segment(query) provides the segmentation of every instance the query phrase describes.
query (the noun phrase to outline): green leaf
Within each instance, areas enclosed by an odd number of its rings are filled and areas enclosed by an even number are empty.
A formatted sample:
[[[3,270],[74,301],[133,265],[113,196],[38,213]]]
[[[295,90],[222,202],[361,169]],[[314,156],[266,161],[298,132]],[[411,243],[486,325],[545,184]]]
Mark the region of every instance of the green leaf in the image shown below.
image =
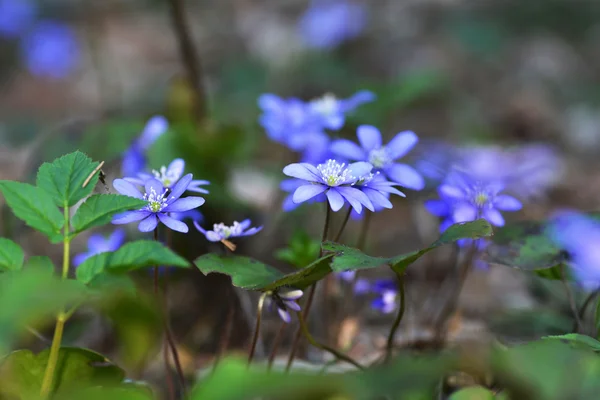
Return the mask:
[[[206,275],[213,272],[224,274],[231,277],[233,285],[248,290],[273,290],[281,286],[293,286],[301,289],[309,286],[326,275],[331,271],[329,267],[329,260],[334,254],[328,255],[317,260],[305,268],[289,274],[285,274],[271,266],[262,263],[249,257],[239,256],[220,256],[211,253],[203,255],[195,260],[194,264]]]
[[[52,261],[49,257],[45,256],[33,256],[29,257],[25,264],[25,268],[30,270],[34,269],[45,273],[49,276],[53,276],[55,272],[55,267]]]
[[[581,334],[569,333],[571,334],[547,336],[541,338],[544,340],[557,340],[561,342],[569,344],[576,347],[582,347],[590,349],[596,352],[600,352],[600,341],[597,340],[589,336]]]
[[[366,255],[359,250],[335,243],[331,242],[325,242],[322,246],[324,250],[336,253],[330,268],[335,272],[339,272],[349,270],[371,269],[383,265],[390,265],[397,273],[401,273],[411,264],[426,253],[445,244],[451,243],[461,239],[475,239],[490,236],[492,235],[492,229],[488,222],[482,219],[475,221],[452,225],[445,231],[439,239],[426,248],[408,253],[389,258],[373,257]]]
[[[504,227],[496,229],[491,243],[486,248],[487,261],[498,264],[529,271],[535,270],[548,269],[564,264],[566,260],[564,252],[554,244],[547,234],[547,223],[543,221],[524,221],[507,225]]]
[[[64,224],[64,217],[57,207],[53,203],[52,198],[43,190],[37,187],[24,183],[3,180],[5,181],[0,181],[0,191],[2,191],[7,203],[17,217],[22,220],[29,226],[43,233],[49,237],[52,243],[56,243],[62,241],[61,229]]]
[[[109,384],[116,384],[121,383],[125,375],[123,370],[113,364],[105,357],[88,349],[78,348],[62,347],[59,351],[57,366],[51,393],[67,392],[81,387]],[[16,350],[3,359],[0,368],[0,392],[3,398],[37,398],[39,394],[50,351],[49,348],[37,354],[33,354],[30,350]]]
[[[146,205],[147,201],[127,196],[112,194],[98,194],[89,197],[78,209],[73,217],[72,222],[74,234],[90,229],[94,227],[104,225],[109,223],[114,215],[129,210],[139,209]]]
[[[104,400],[108,399],[113,400],[155,400],[156,398],[152,393],[150,388],[130,383],[124,383],[118,386],[99,386],[83,388],[78,390],[71,390],[54,398],[57,400],[71,400],[75,399],[96,400]]]
[[[86,284],[90,283],[95,276],[105,271],[112,273],[124,273],[135,270],[153,266],[189,267],[190,263],[157,241],[140,240],[125,244],[121,248],[114,252],[107,252],[98,254],[87,259],[77,268],[76,275],[77,279]]]
[[[449,400],[494,400],[495,398],[494,393],[484,387],[480,386],[472,386],[460,390],[452,394],[449,398]]]
[[[37,186],[47,192],[52,198],[55,204],[60,207],[69,206],[73,206],[80,200],[91,194],[97,183],[99,175],[99,171],[90,179],[85,187],[82,186],[90,175],[99,164],[98,162],[94,162],[83,153],[77,151],[59,158],[50,163],[44,163],[39,169],[37,175]]]
[[[280,260],[288,263],[298,268],[302,268],[310,263],[318,257],[320,248],[320,242],[314,239],[303,230],[296,230],[294,233],[287,247],[280,249],[275,252],[275,257]]]
[[[4,238],[0,238],[0,270],[17,270],[22,268],[24,259],[24,255],[23,251],[19,245],[11,240]]]

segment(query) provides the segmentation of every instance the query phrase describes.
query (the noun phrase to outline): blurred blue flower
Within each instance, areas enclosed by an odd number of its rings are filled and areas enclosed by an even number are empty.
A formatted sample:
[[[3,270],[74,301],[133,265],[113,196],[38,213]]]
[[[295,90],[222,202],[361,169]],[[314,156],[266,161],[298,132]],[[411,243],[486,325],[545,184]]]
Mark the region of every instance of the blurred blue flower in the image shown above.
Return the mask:
[[[372,291],[378,295],[372,302],[370,306],[374,309],[383,313],[388,314],[394,311],[397,305],[398,289],[396,282],[393,280],[384,279],[373,282]]]
[[[165,188],[172,188],[179,180],[183,174],[185,169],[185,161],[180,158],[176,158],[167,166],[162,166],[159,171],[153,169],[152,173],[142,172],[138,173],[136,177],[126,177],[125,180],[137,185],[144,186],[147,181],[151,179],[159,180]],[[200,187],[201,186],[210,184],[210,182],[203,180],[192,180],[188,186],[187,190],[190,191],[199,193],[208,194],[207,190]]]
[[[497,182],[486,182],[477,180],[465,172],[454,170],[447,178],[445,182],[439,187],[439,192],[443,200],[447,201],[448,205],[451,209],[452,221],[456,223],[472,221],[478,218],[484,218],[491,224],[497,226],[504,226],[504,219],[500,211],[516,211],[522,208],[521,202],[512,196],[500,194],[504,189],[504,184]],[[442,207],[437,211],[442,214]],[[432,209],[431,202],[428,208]]]
[[[165,188],[161,182],[155,179],[148,180],[145,185],[145,194],[142,194],[134,184],[123,179],[115,179],[112,186],[121,194],[141,199],[147,200],[149,204],[140,210],[134,211],[129,211],[113,216],[112,224],[125,224],[137,221],[141,221],[138,228],[141,232],[149,232],[155,229],[160,221],[171,229],[180,232],[187,233],[189,229],[186,224],[169,216],[169,212],[182,212],[194,209],[204,204],[205,200],[201,197],[192,196],[184,198],[180,198],[183,193],[187,190],[188,186],[192,180],[192,174],[188,174],[179,180],[172,190]]]
[[[171,212],[169,215],[173,218],[179,221],[183,221],[187,219],[193,220],[191,221],[201,223],[204,219],[204,217],[201,212],[196,209],[180,212]]]
[[[367,125],[362,125],[357,128],[357,136],[360,143],[360,146],[350,140],[340,139],[333,142],[331,146],[331,151],[338,156],[354,161],[366,161],[373,165],[374,171],[380,171],[390,180],[396,182],[404,187],[415,190],[422,190],[425,184],[424,180],[418,172],[408,165],[394,162],[409,152],[418,143],[418,138],[413,131],[406,131],[398,133],[386,146],[382,145],[382,139],[381,134],[377,128]]]
[[[353,290],[356,295],[363,295],[369,293],[371,289],[371,285],[369,281],[367,279],[363,278],[357,278],[355,282]]]
[[[145,170],[147,162],[146,157],[146,152],[157,139],[168,130],[169,125],[165,117],[158,115],[149,119],[139,137],[134,140],[129,148],[124,153],[122,165],[122,175],[126,177],[134,177]]]
[[[221,223],[213,225],[213,230],[206,230],[201,227],[198,222],[194,221],[194,225],[198,231],[205,235],[206,239],[212,242],[218,242],[236,237],[240,237],[253,235],[261,231],[263,227],[250,227],[251,223],[250,219],[247,219],[241,222],[234,221],[233,225],[228,226]]]
[[[596,289],[600,283],[600,222],[584,214],[574,211],[563,211],[556,214],[552,219],[548,229],[548,235],[555,243],[559,247],[565,251],[568,255],[570,263],[579,283],[583,286],[589,289]]]
[[[75,31],[67,25],[60,22],[47,20],[40,22],[30,31],[26,33],[20,43],[23,58],[26,66],[32,75],[53,79],[60,79],[64,78],[73,72],[78,65],[81,54],[80,47]]]
[[[301,307],[295,302],[303,295],[303,291],[299,290],[289,290],[287,291],[279,291],[273,292],[267,297],[268,303],[268,307],[272,308],[273,303],[277,308],[277,310],[280,317],[284,322],[289,323],[291,322],[291,318],[290,314],[288,310],[301,311]]]
[[[125,238],[125,233],[122,229],[117,229],[107,238],[100,234],[93,234],[89,237],[87,245],[88,247],[87,252],[76,255],[73,260],[73,265],[78,266],[91,256],[106,252],[112,252],[118,250],[124,242]]]
[[[258,98],[258,103],[263,112],[259,118],[259,122],[266,132],[269,138],[274,141],[290,147],[293,151],[302,149],[302,143],[295,143],[303,135],[311,133],[318,133],[322,130],[313,125],[313,119],[310,110],[304,102],[296,98],[283,99],[273,94],[263,94]]]
[[[331,49],[336,47],[345,41],[355,38],[362,32],[366,24],[366,10],[364,5],[342,0],[313,0],[310,6],[300,18],[298,22],[298,29],[303,40],[308,47],[319,49]]]
[[[0,0],[0,36],[10,38],[14,38],[19,36],[26,32],[30,27],[34,21],[37,11],[37,7],[36,3],[30,0]]]
[[[321,194],[326,194],[331,209],[335,212],[339,211],[343,206],[346,201],[350,204],[355,211],[360,214],[364,206],[373,212],[373,205],[367,196],[360,190],[352,186],[358,181],[365,178],[371,171],[372,167],[369,163],[363,162],[352,163],[347,166],[332,159],[324,163],[316,166],[306,163],[294,163],[287,166],[283,169],[284,174],[291,177],[304,180],[305,184],[297,188],[293,195],[292,201],[297,204],[301,203]]]
[[[353,282],[355,278],[356,274],[356,270],[347,270],[349,271],[344,271],[335,273],[335,276],[342,280],[346,282]]]
[[[372,92],[364,90],[356,93],[348,99],[338,99],[334,95],[329,93],[320,98],[312,100],[308,103],[309,110],[317,125],[332,130],[338,130],[343,127],[345,120],[345,115],[353,110],[362,104],[374,101],[377,97]]]

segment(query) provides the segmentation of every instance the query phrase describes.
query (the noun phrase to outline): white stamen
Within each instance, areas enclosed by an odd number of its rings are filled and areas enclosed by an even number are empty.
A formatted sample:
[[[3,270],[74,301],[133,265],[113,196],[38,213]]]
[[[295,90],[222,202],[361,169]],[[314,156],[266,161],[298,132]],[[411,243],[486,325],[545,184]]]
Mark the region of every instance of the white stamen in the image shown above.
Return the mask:
[[[374,149],[369,152],[368,161],[376,168],[382,168],[387,166],[393,161],[390,156],[385,147],[385,146],[378,148]]]
[[[147,210],[156,213],[161,211],[168,205],[165,196],[167,192],[166,189],[163,193],[159,194],[152,188],[149,193],[144,194],[143,198],[148,201],[148,205],[146,207]]]
[[[232,226],[228,226],[222,223],[216,224],[213,225],[213,231],[219,235],[224,239],[226,239],[232,236],[238,236],[243,233],[243,229],[240,223],[235,220]]]
[[[155,170],[151,171],[157,180],[161,181],[164,187],[170,188],[180,177],[177,171],[169,169],[165,166],[162,166],[159,171]]]
[[[331,186],[337,186],[345,182],[352,182],[353,185],[356,180],[355,177],[351,175],[350,170],[346,168],[344,163],[339,163],[333,159],[329,159],[326,163],[317,165],[317,169],[321,174],[323,180],[326,185]]]

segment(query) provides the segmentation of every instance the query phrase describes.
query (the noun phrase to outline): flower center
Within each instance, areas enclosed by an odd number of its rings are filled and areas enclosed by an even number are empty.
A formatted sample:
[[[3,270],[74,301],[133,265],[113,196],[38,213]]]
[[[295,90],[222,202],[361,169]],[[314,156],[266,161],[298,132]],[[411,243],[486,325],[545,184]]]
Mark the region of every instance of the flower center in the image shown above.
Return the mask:
[[[176,171],[170,170],[165,166],[161,166],[160,170],[153,170],[152,172],[156,179],[160,181],[164,187],[169,188],[179,179],[179,175]]]
[[[489,200],[489,196],[487,193],[483,192],[479,192],[475,194],[474,200],[475,204],[479,207],[482,207],[486,205],[486,204]]]
[[[385,147],[379,147],[381,148],[374,149],[369,152],[369,161],[373,166],[373,167],[378,169],[383,168],[389,165],[392,161]]]
[[[382,297],[383,303],[387,305],[391,305],[395,303],[397,295],[396,291],[388,290],[387,290],[382,293]]]
[[[143,198],[148,201],[148,205],[146,206],[147,210],[152,212],[157,213],[161,211],[167,206],[167,200],[165,197],[167,193],[167,190],[160,194],[159,194],[153,189],[151,189],[150,193],[146,193]]]
[[[232,226],[228,226],[222,223],[213,225],[213,231],[218,234],[225,240],[231,236],[239,236],[243,230],[240,223],[235,220]]]
[[[337,186],[345,182],[352,181],[356,179],[356,178],[352,176],[349,169],[345,168],[345,163],[339,163],[333,159],[329,159],[326,163],[317,165],[317,169],[321,174],[323,181],[329,186]]]
[[[356,185],[359,186],[366,186],[372,181],[375,176],[380,174],[379,170],[374,173],[370,173],[367,175],[361,177],[357,180]]]
[[[311,101],[311,106],[314,111],[323,116],[328,116],[336,112],[338,108],[338,102],[336,98],[333,94],[328,93],[322,97]]]

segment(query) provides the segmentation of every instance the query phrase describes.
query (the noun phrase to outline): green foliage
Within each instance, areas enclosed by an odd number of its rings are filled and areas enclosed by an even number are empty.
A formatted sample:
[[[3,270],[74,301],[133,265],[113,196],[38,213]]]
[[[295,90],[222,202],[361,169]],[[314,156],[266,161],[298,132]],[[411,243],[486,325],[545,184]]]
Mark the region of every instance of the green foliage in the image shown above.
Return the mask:
[[[62,241],[61,229],[64,224],[64,219],[62,214],[55,205],[52,196],[42,189],[29,184],[11,181],[0,181],[0,191],[2,191],[8,205],[16,216],[23,221],[29,226],[43,233],[48,236],[51,242],[56,243]]]
[[[329,267],[329,260],[334,254],[330,254],[320,258],[304,268],[292,273],[285,274],[275,268],[248,257],[238,256],[219,256],[215,254],[206,254],[194,260],[194,263],[202,273],[207,274],[215,272],[231,276],[233,285],[248,290],[256,290],[263,291],[276,289],[282,286],[291,286],[302,289],[311,285],[325,276],[331,271]]]
[[[73,234],[99,226],[108,224],[113,216],[122,212],[135,209],[139,209],[146,205],[147,201],[127,196],[112,194],[97,194],[89,197],[78,209],[72,219]]]
[[[37,176],[37,186],[46,191],[53,199],[56,206],[63,207],[67,206],[70,207],[76,204],[80,200],[91,194],[95,187],[98,181],[98,173],[94,174],[85,187],[82,186],[99,163],[93,161],[83,153],[77,151],[59,158],[50,163],[45,163],[39,168]]]
[[[546,336],[541,339],[548,340],[557,340],[563,343],[566,343],[573,347],[584,347],[592,350],[596,352],[600,352],[600,341],[597,340],[589,336],[575,333],[570,333],[570,334]]]
[[[123,383],[117,386],[94,386],[68,391],[64,395],[60,393],[54,397],[58,400],[74,400],[78,399],[93,400],[104,400],[108,399],[113,400],[154,400],[155,396],[152,395],[152,391],[147,387],[141,385],[137,385],[129,383]]]
[[[42,271],[48,275],[46,276],[52,276],[55,271],[55,267],[52,261],[49,257],[45,256],[31,256],[26,262],[24,268],[32,270],[34,269],[40,271]]]
[[[126,244],[116,251],[101,253],[93,256],[84,261],[77,269],[76,276],[79,281],[87,284],[91,282],[93,278],[105,271],[112,273],[124,273],[135,270],[148,267],[161,265],[185,268],[189,266],[189,262],[160,243],[155,241],[139,240]]]
[[[442,245],[454,242],[461,239],[475,239],[493,235],[491,227],[487,221],[481,219],[476,221],[453,225],[444,232],[439,239],[426,248],[408,253],[389,258],[373,257],[366,255],[359,250],[335,243],[331,242],[327,242],[322,245],[324,250],[336,253],[331,266],[333,271],[338,272],[349,270],[371,269],[383,265],[390,265],[396,272],[401,273],[411,264],[426,253]]]
[[[486,249],[488,261],[499,264],[530,271],[534,270],[549,269],[561,265],[566,261],[563,252],[550,239],[547,234],[547,223],[535,221],[525,221],[507,225],[496,230],[491,244]],[[549,276],[553,276],[552,272]]]
[[[303,230],[296,230],[293,235],[287,247],[280,249],[275,252],[275,257],[280,260],[288,263],[298,268],[301,268],[307,265],[317,258],[320,250],[320,242],[314,239]]]
[[[57,369],[51,393],[65,393],[77,388],[109,384],[117,384],[123,381],[125,374],[123,370],[113,364],[105,357],[88,349],[64,347],[59,350]],[[30,350],[18,350],[11,353],[2,360],[0,366],[0,394],[5,398],[29,399],[38,397],[49,355],[49,348],[37,354],[33,354]]]
[[[493,400],[496,398],[493,393],[489,390],[483,387],[479,386],[473,386],[466,388],[462,389],[452,394],[449,398],[449,400]]]
[[[4,238],[0,238],[0,271],[12,270],[16,270],[20,269],[23,265],[24,255],[23,251],[19,245],[12,241],[8,239]]]

